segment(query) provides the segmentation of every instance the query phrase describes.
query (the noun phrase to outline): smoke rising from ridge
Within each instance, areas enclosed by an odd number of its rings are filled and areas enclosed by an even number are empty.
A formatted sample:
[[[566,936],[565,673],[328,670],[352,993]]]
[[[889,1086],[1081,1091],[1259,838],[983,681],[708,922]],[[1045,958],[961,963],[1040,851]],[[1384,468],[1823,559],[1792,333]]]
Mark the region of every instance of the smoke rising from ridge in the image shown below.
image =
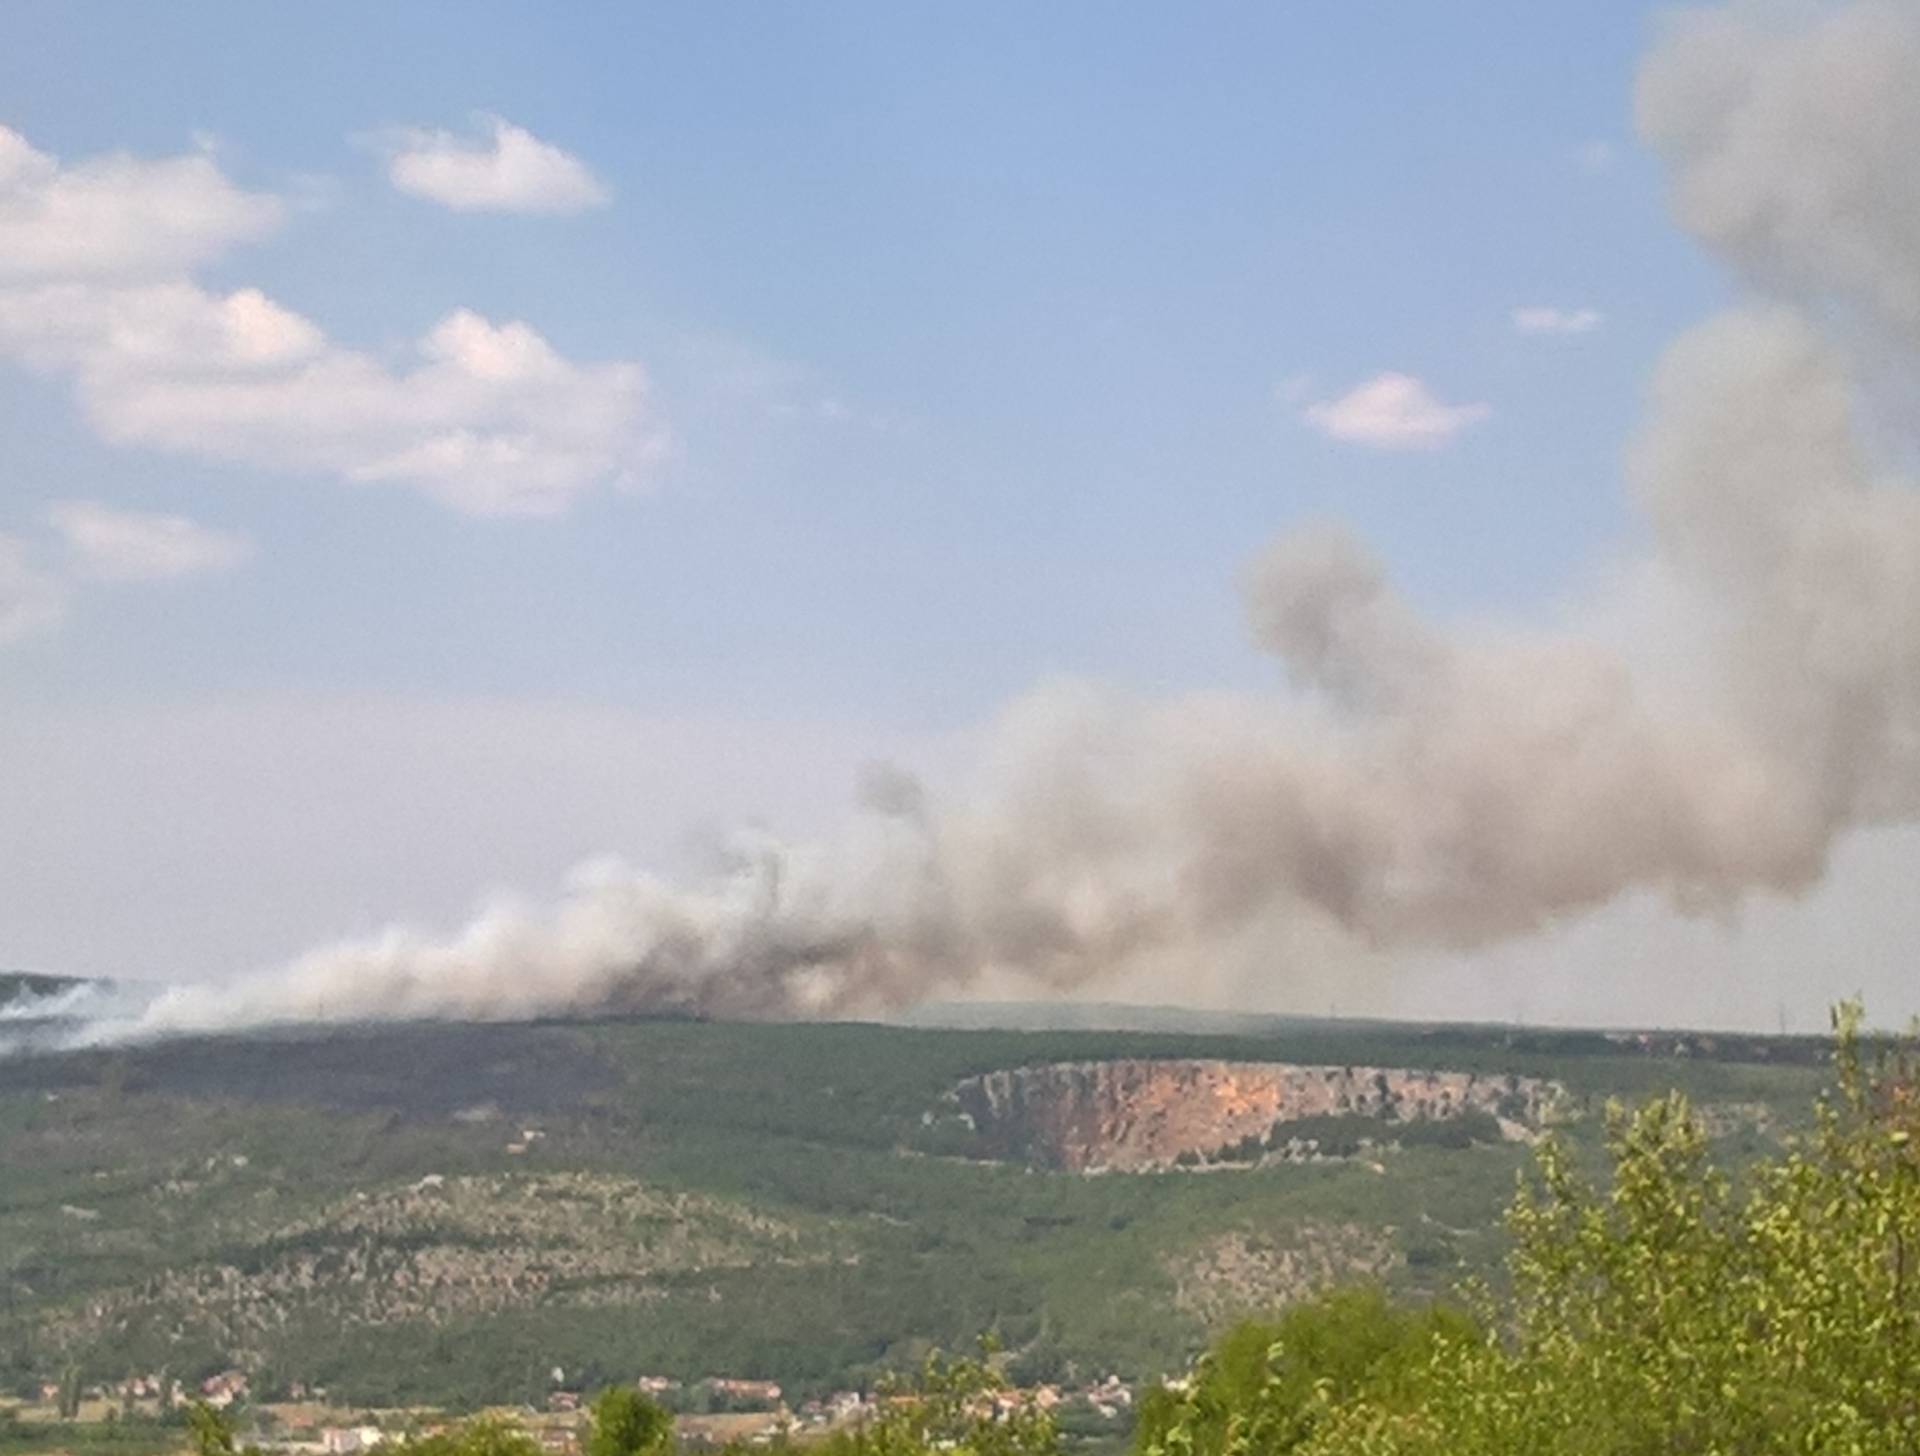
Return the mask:
[[[1335,524],[1288,534],[1254,558],[1243,577],[1250,633],[1286,670],[1292,693],[1139,702],[1075,684],[1036,690],[1002,716],[974,791],[944,805],[898,768],[875,769],[840,837],[802,845],[748,838],[706,883],[680,886],[612,861],[582,868],[553,905],[500,903],[448,938],[395,929],[234,983],[175,986],[133,1014],[97,1020],[87,1035],[112,1038],[292,1021],[445,1016],[492,1018],[610,1009],[767,1016],[837,1013],[903,1004],[998,973],[1071,988],[1139,963],[1202,955],[1277,918],[1315,925],[1374,949],[1467,948],[1529,933],[1634,892],[1657,892],[1688,911],[1726,912],[1752,892],[1797,893],[1819,880],[1838,835],[1920,817],[1920,494],[1899,469],[1920,451],[1920,168],[1920,3],[1888,0],[1820,10],[1737,5],[1675,20],[1643,66],[1636,103],[1641,134],[1668,164],[1677,219],[1743,279],[1747,301],[1676,340],[1657,369],[1627,483],[1652,532],[1643,574],[1686,612],[1668,625],[1698,642],[1694,672],[1654,674],[1590,631],[1466,631],[1421,619],[1365,546]]]

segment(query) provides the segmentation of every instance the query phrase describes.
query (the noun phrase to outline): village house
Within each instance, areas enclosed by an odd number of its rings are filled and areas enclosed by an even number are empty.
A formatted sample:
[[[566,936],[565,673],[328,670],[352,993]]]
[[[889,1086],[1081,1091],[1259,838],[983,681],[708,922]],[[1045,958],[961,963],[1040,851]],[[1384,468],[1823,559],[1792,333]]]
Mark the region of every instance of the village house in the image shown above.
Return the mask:
[[[864,1416],[868,1403],[859,1391],[836,1391],[826,1399],[825,1405],[829,1419],[836,1421],[854,1420]]]
[[[382,1444],[386,1439],[385,1433],[376,1426],[363,1425],[350,1427],[325,1427],[320,1434],[321,1447],[326,1456],[351,1456]]]
[[[224,1409],[245,1398],[249,1390],[248,1377],[240,1371],[230,1370],[205,1378],[200,1385],[201,1396],[206,1404],[216,1409]]]
[[[713,1394],[735,1405],[753,1405],[776,1406],[781,1400],[782,1386],[772,1381],[714,1377],[706,1382]]]

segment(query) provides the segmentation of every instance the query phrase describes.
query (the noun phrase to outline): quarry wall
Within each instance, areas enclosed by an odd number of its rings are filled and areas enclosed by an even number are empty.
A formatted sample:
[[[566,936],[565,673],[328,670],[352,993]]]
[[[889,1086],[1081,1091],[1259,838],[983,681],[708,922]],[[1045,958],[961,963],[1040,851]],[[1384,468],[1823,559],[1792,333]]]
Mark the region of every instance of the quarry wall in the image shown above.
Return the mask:
[[[1549,1081],[1515,1075],[1356,1066],[1321,1066],[1255,1062],[1141,1059],[1057,1064],[998,1070],[961,1082],[951,1095],[991,1155],[1067,1170],[1141,1170],[1171,1166],[1185,1155],[1205,1155],[1284,1132],[1288,1124],[1310,1119],[1363,1118],[1381,1122],[1381,1141],[1391,1139],[1393,1125],[1487,1114],[1514,1132],[1537,1127],[1559,1089]]]

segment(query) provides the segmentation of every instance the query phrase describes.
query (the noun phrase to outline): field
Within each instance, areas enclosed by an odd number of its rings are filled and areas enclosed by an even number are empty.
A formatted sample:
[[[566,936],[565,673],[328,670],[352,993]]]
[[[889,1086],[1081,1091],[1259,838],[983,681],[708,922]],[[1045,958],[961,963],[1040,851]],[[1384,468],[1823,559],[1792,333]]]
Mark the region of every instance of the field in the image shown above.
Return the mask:
[[[264,1397],[299,1383],[356,1406],[427,1402],[458,1406],[543,1397],[558,1366],[572,1385],[656,1375],[772,1377],[797,1395],[863,1383],[924,1353],[993,1331],[1029,1379],[1150,1374],[1182,1365],[1222,1321],[1345,1278],[1377,1278],[1407,1293],[1440,1291],[1497,1259],[1499,1215],[1529,1154],[1523,1140],[1383,1138],[1348,1157],[1085,1175],[987,1159],[944,1099],[960,1080],[1001,1068],[1161,1057],[1449,1070],[1550,1079],[1564,1088],[1565,1135],[1591,1152],[1602,1103],[1680,1086],[1704,1107],[1736,1161],[1803,1120],[1823,1073],[1804,1043],[1618,1043],[1596,1035],[1248,1019],[1229,1032],[971,1029],[843,1024],[759,1025],[677,1021],[401,1026],[0,1059],[0,1383],[22,1390],[77,1366],[93,1382],[164,1370],[184,1379],[238,1366]]]

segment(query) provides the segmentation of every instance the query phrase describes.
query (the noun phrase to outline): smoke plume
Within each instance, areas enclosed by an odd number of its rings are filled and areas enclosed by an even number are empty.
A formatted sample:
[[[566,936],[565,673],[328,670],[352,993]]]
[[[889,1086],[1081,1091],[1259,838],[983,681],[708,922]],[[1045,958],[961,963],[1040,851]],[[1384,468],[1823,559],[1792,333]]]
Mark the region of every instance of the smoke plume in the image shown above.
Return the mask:
[[[1289,692],[1140,702],[1082,686],[1045,688],[1006,711],[972,789],[946,803],[895,767],[874,770],[842,835],[803,845],[748,839],[707,883],[677,885],[611,861],[581,870],[553,905],[497,904],[450,938],[402,931],[328,948],[239,983],[179,986],[93,1034],[119,1037],[307,1019],[492,1017],[613,1008],[756,1016],[827,1014],[902,1004],[994,974],[1069,988],[1153,958],[1200,957],[1257,927],[1298,920],[1379,949],[1467,948],[1534,931],[1634,892],[1655,892],[1688,911],[1724,913],[1755,892],[1795,893],[1819,880],[1838,835],[1920,816],[1920,497],[1909,478],[1920,412],[1920,4],[1872,1],[1819,10],[1737,5],[1673,21],[1642,68],[1636,104],[1641,135],[1668,165],[1677,219],[1740,278],[1745,301],[1678,339],[1660,363],[1626,473],[1651,542],[1632,580],[1655,583],[1690,651],[1685,673],[1653,673],[1590,630],[1461,630],[1422,619],[1362,543],[1334,524],[1290,534],[1257,555],[1243,577],[1250,632],[1286,672]]]

